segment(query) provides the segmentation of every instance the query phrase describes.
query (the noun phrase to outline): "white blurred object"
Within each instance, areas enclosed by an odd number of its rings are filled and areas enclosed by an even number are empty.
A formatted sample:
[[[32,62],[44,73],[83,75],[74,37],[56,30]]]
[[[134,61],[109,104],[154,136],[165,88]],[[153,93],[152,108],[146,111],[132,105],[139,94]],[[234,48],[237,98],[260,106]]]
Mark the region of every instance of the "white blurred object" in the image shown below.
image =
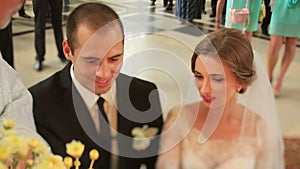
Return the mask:
[[[140,169],[147,169],[147,166],[145,164],[141,164]]]

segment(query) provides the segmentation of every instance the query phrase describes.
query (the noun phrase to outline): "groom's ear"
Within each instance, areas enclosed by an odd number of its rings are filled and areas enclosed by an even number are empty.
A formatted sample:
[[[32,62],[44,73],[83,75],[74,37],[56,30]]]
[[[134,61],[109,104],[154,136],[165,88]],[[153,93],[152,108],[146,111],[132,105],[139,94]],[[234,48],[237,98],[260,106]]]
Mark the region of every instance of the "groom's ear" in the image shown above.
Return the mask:
[[[72,61],[73,57],[70,46],[69,47],[68,40],[64,40],[62,43],[63,49],[64,54],[67,59],[71,61]]]

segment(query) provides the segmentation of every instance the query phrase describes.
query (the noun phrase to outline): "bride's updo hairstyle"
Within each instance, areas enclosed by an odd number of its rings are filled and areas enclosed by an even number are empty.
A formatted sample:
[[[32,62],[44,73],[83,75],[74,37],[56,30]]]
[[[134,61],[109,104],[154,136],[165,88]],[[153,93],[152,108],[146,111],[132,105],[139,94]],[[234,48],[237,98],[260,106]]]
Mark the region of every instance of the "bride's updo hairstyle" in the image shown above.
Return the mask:
[[[220,61],[228,67],[232,72],[237,80],[242,84],[243,88],[237,92],[244,93],[249,85],[254,81],[256,77],[256,73],[254,63],[254,57],[252,47],[250,43],[244,34],[240,30],[229,28],[223,28],[225,29],[220,29],[207,35],[196,47],[191,60],[191,67],[193,74],[195,70],[195,64],[196,60],[199,55],[210,56]]]

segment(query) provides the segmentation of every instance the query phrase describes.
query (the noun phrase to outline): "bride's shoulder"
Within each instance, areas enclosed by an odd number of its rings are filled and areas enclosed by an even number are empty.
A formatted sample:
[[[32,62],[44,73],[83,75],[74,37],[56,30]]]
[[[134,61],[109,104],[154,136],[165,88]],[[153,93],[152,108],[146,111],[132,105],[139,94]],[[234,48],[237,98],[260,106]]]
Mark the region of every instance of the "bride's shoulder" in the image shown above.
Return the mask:
[[[181,106],[177,106],[173,108],[169,111],[167,113],[164,125],[164,128],[167,129],[173,125],[178,117],[181,110]]]
[[[192,104],[180,105],[173,108],[169,111],[168,112],[166,116],[165,125],[167,126],[173,124],[177,121],[177,123],[180,122],[178,123],[182,122],[188,118],[191,114],[195,114],[195,112],[198,112],[199,107],[199,103],[190,103]]]
[[[251,110],[248,108],[246,108],[246,112],[250,112],[249,113],[252,119],[253,118],[254,119],[256,123],[265,123],[265,122],[261,116],[255,112]]]
[[[248,118],[245,120],[247,121],[249,126],[253,126],[253,122],[255,125],[254,125],[256,128],[256,132],[259,128],[260,132],[266,131],[267,129],[267,124],[265,120],[259,115],[255,112],[247,108],[246,107],[246,111],[244,111],[248,114],[244,117]],[[250,123],[252,124],[249,124]]]

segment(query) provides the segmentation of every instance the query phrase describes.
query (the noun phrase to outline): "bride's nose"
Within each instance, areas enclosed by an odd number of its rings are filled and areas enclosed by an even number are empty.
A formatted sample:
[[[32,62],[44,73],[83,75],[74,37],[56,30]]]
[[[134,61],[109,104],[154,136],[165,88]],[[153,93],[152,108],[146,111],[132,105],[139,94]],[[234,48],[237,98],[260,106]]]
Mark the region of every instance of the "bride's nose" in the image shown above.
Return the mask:
[[[203,80],[203,81],[200,87],[200,92],[203,94],[210,94],[211,92],[211,84],[209,80],[207,79]]]

